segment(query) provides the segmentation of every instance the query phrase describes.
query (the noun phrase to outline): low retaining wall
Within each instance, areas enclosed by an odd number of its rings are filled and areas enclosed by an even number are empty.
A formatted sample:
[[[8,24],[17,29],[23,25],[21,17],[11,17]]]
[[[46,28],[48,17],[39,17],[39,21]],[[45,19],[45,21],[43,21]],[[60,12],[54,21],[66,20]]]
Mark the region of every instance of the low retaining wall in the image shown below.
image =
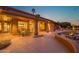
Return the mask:
[[[65,37],[63,37],[60,35],[56,34],[55,36],[56,40],[60,42],[61,43],[66,46],[70,53],[75,53],[77,51],[75,46],[73,42]]]

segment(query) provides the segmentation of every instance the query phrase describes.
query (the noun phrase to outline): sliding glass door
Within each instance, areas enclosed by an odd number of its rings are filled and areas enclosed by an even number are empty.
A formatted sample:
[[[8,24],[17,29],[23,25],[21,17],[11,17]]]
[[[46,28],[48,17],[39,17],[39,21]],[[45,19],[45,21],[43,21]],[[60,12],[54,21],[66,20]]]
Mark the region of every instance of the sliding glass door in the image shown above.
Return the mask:
[[[4,23],[4,32],[10,32],[10,24],[8,23]]]

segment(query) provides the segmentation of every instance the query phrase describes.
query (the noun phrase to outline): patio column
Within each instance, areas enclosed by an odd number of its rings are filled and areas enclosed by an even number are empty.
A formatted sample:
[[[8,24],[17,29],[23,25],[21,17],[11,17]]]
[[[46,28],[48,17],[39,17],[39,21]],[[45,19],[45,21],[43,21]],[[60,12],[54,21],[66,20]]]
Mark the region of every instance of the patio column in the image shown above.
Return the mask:
[[[17,34],[18,30],[18,23],[17,19],[13,19],[12,22],[12,32],[13,34]]]
[[[35,17],[35,30],[34,35],[37,36],[38,36],[38,20],[40,16],[38,13]]]
[[[30,31],[30,27],[28,26],[30,26],[29,21],[28,19],[27,24],[27,30]]]
[[[50,23],[50,30],[51,32],[54,31],[54,24]]]
[[[4,21],[2,21],[1,24],[1,32],[4,32]]]
[[[45,24],[45,28],[46,32],[49,32],[48,26],[48,22],[46,20]]]

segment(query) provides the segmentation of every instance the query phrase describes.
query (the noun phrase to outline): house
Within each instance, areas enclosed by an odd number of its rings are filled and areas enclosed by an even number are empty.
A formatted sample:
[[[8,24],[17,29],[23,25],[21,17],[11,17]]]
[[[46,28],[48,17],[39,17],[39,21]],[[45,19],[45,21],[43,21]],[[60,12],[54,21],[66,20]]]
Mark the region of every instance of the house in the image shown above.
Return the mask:
[[[45,33],[49,32],[54,31],[55,25],[56,23],[54,21],[44,18],[40,16],[39,17],[36,15],[34,15],[30,13],[19,10],[16,9],[11,7],[5,6],[0,6],[0,33],[9,33],[16,34],[20,32],[21,31],[25,30],[31,32],[33,34],[35,34],[35,32],[38,32],[38,34],[42,32],[47,32]]]

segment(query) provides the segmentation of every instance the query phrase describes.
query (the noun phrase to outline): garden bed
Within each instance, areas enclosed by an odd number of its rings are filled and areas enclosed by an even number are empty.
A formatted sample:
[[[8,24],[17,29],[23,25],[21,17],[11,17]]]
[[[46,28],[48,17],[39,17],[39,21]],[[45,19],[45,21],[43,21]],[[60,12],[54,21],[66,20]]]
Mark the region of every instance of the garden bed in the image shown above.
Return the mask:
[[[0,40],[0,50],[1,50],[7,47],[11,44],[11,40],[9,39],[7,40]]]

